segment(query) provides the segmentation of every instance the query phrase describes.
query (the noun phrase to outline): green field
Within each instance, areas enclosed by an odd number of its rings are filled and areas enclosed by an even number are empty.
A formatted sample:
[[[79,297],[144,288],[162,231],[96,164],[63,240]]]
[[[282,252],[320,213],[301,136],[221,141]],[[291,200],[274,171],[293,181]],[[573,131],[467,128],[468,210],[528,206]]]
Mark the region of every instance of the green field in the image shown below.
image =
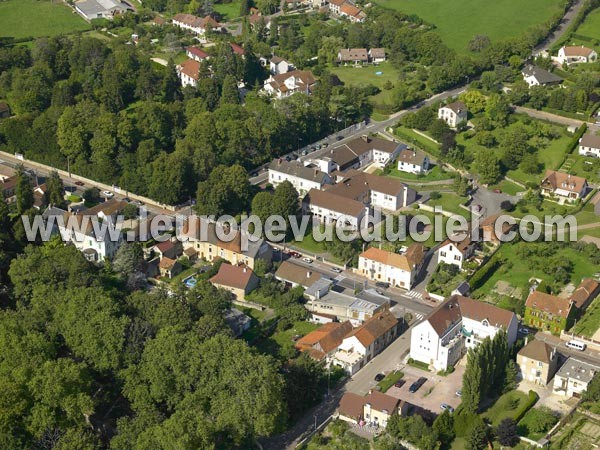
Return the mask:
[[[600,40],[600,7],[588,14],[585,20],[579,27],[576,32],[577,34]]]
[[[468,42],[476,35],[487,35],[493,42],[519,36],[530,26],[542,23],[547,20],[559,11],[560,0],[531,0],[524,2],[520,0],[498,0],[494,2],[482,0],[465,0],[458,2],[453,2],[441,0],[375,0],[379,5],[398,10],[405,13],[417,15],[426,21],[435,25],[439,33],[446,44],[460,52],[467,52]]]
[[[330,68],[331,73],[336,74],[344,84],[352,86],[366,86],[371,85],[375,86],[382,91],[373,97],[372,101],[377,104],[385,104],[391,102],[391,95],[392,91],[384,89],[386,82],[394,83],[398,81],[399,77],[398,71],[388,62],[384,62],[377,65],[371,65],[355,67],[353,66],[335,66]],[[377,75],[378,71],[382,73]]]
[[[234,0],[229,3],[215,3],[213,6],[214,11],[222,15],[224,20],[232,20],[240,16],[241,0]]]
[[[51,36],[79,31],[89,30],[90,26],[78,15],[71,9],[60,2],[56,2],[36,0],[9,0],[0,3],[0,37],[12,37],[17,38]]]

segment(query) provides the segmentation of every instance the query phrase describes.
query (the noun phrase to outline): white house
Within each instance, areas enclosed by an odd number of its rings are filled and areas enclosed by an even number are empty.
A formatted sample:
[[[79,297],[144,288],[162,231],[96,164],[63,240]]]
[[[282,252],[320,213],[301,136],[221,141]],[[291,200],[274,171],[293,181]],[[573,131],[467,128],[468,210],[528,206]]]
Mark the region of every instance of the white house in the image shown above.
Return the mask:
[[[290,63],[284,59],[278,56],[273,56],[269,62],[269,70],[272,75],[277,75],[285,73],[292,71],[295,67]]]
[[[377,64],[385,61],[386,59],[385,49],[383,48],[372,48],[370,49],[369,50],[369,58],[372,63]]]
[[[363,223],[363,218],[369,214],[369,207],[358,201],[338,195],[328,191],[323,191],[316,189],[311,189],[306,195],[302,202],[303,214],[310,214],[321,222],[327,225],[335,225],[338,223],[342,223],[351,230],[358,231]]]
[[[382,250],[375,247],[370,247],[359,255],[359,260],[357,272],[373,281],[389,282],[392,286],[397,286],[408,290],[412,289],[425,257],[425,247],[419,243],[414,243],[402,254]]]
[[[580,155],[587,156],[600,157],[600,136],[591,133],[587,133],[580,139],[579,152]]]
[[[126,1],[120,0],[80,0],[82,1],[77,1],[73,4],[75,11],[87,20],[97,19],[102,18],[107,19],[111,19],[115,16],[130,11],[134,12],[135,8],[131,4]]]
[[[429,157],[423,152],[412,149],[406,148],[399,152],[397,159],[397,168],[399,171],[416,174],[424,174],[429,170],[430,164]]]
[[[294,94],[294,93],[301,92],[310,95],[316,84],[316,80],[311,71],[293,70],[291,72],[276,74],[278,75],[272,75],[264,81],[263,92],[276,98],[284,98]]]
[[[176,67],[177,72],[183,87],[189,86],[196,87],[199,79],[200,63],[195,59],[188,59]]]
[[[329,0],[329,8],[330,12],[336,15],[340,15],[341,10],[341,6],[347,1],[345,0]]]
[[[522,71],[522,75],[524,80],[530,87],[542,85],[547,86],[560,84],[563,80],[562,78],[544,69],[531,65],[526,65]]]
[[[318,167],[305,166],[301,161],[287,161],[280,158],[274,161],[269,165],[268,172],[268,182],[276,187],[281,183],[288,180],[298,192],[300,196],[303,196],[312,189],[322,190],[324,186],[333,184],[334,182],[329,174],[321,171]]]
[[[557,58],[555,59],[561,64],[568,64],[591,63],[598,60],[598,55],[596,51],[592,49],[582,46],[564,46],[559,49]]]
[[[456,128],[459,123],[467,121],[468,115],[468,111],[466,105],[462,102],[454,102],[440,107],[438,110],[438,119],[444,120],[451,128]]]
[[[209,15],[202,18],[189,14],[176,14],[172,20],[172,24],[182,29],[190,31],[200,36],[204,36],[207,31],[215,30],[220,28],[220,24],[211,17]]]
[[[385,139],[364,135],[347,143],[332,149],[329,156],[341,172],[351,168],[359,169],[373,163],[382,168],[395,159],[403,149],[407,148],[406,144],[399,143]]]
[[[553,393],[563,396],[580,398],[582,394],[586,391],[591,381],[600,371],[600,365],[590,363],[581,361],[573,357],[569,357],[565,362],[561,368],[556,373],[553,386]]]
[[[551,196],[551,195],[561,197],[570,201],[574,201],[585,196],[587,192],[587,180],[584,178],[561,172],[549,170],[546,173],[544,178],[541,183],[541,191],[542,195]]]
[[[412,329],[411,338],[410,357],[415,360],[420,361],[432,366],[437,370],[445,370],[449,367],[454,365],[467,350],[477,345],[487,337],[493,338],[501,329],[507,333],[507,339],[509,346],[513,345],[517,338],[518,321],[515,314],[487,303],[478,301],[458,295],[454,295],[434,309],[425,320]]]
[[[188,58],[196,61],[201,62],[209,59],[210,58],[209,54],[204,51],[200,48],[195,46],[191,46],[186,48],[186,54]]]
[[[476,242],[472,241],[468,233],[464,233],[468,235],[463,239],[459,241],[455,241],[448,239],[441,244],[437,251],[438,262],[443,262],[447,264],[452,264],[457,265],[461,270],[463,267],[463,263],[470,258],[473,254],[476,246]]]
[[[399,333],[398,321],[390,311],[386,309],[370,318],[360,326],[356,328],[347,335],[331,358],[331,364],[341,367],[352,375],[370,361],[391,343],[395,340]]]

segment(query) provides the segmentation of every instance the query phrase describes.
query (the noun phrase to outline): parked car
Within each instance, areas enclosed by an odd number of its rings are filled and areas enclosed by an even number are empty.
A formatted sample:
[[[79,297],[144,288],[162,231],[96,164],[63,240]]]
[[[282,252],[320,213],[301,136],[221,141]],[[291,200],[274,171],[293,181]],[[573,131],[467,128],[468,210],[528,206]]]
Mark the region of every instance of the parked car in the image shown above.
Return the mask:
[[[84,186],[84,183],[80,181],[75,181],[75,183],[74,184],[78,186]]]
[[[102,194],[105,198],[109,199],[114,197],[114,194],[110,191],[106,190],[102,192]]]
[[[376,293],[383,296],[384,294],[384,292],[380,289],[376,289]]]
[[[493,192],[497,194],[501,194],[503,192],[499,189],[494,189]]]
[[[386,289],[390,287],[390,283],[386,282],[377,282],[376,281],[375,286],[381,288]]]
[[[313,262],[313,260],[311,258],[305,257],[301,259],[303,260],[301,261],[303,261],[309,264]]]
[[[519,333],[526,335],[530,334],[529,333],[529,329],[525,327],[521,327],[518,329]]]
[[[342,273],[342,269],[341,269],[337,267],[332,267],[334,268],[330,269],[336,273]]]
[[[451,406],[445,403],[443,403],[440,405],[442,410],[446,410],[452,413],[454,412],[454,408]]]
[[[374,377],[376,378],[374,378],[376,382],[378,382],[382,381],[385,377],[385,375],[381,373],[379,373]]]
[[[420,377],[418,380],[411,384],[410,388],[409,386],[409,391],[410,393],[414,393],[418,391],[423,384],[427,381],[427,378],[423,377]]]
[[[455,394],[457,395],[455,396],[462,397],[462,390],[460,389],[458,390],[457,390]]]
[[[292,257],[296,258],[300,258],[301,256],[301,254],[297,252],[293,251],[289,251],[291,252],[289,253]]]
[[[132,201],[132,205],[133,204],[137,206],[143,206],[145,203],[141,201],[137,200],[133,200],[135,201]]]
[[[329,145],[328,142],[324,142],[322,145],[323,148],[329,147],[327,146]]]
[[[395,387],[400,388],[406,383],[406,380],[402,379],[398,381],[394,384]]]

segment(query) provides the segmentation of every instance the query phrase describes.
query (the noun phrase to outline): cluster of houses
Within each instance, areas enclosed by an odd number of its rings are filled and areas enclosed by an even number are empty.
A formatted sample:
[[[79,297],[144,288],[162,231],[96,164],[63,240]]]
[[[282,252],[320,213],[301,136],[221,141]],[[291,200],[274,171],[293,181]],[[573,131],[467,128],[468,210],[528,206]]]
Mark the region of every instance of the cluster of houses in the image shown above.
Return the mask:
[[[372,165],[382,168],[397,158],[401,151],[406,149],[406,145],[376,137],[362,136],[332,149],[327,153],[315,159],[303,161],[290,161],[279,159],[272,162],[268,169],[268,182],[275,187],[285,181],[289,181],[302,197],[302,209],[305,214],[310,214],[324,224],[332,225],[341,221],[353,230],[358,230],[364,218],[369,216],[374,208],[389,211],[396,211],[413,203],[416,199],[416,192],[403,183],[388,177],[383,177],[358,171]]]
[[[563,363],[561,356],[555,347],[543,341],[533,339],[524,346],[517,354],[517,362],[523,380],[528,383],[543,386],[548,386],[554,377],[552,393],[556,395],[568,398],[574,397],[579,398],[587,389],[591,381],[600,371],[600,364],[596,364],[573,357],[568,357]]]

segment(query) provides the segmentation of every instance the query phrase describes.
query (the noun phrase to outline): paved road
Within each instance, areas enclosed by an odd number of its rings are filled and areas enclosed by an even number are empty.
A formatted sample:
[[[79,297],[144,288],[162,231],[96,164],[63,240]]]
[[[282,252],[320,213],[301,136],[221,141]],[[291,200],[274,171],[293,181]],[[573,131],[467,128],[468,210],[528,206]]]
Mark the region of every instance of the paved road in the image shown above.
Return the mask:
[[[551,47],[557,43],[563,36],[581,9],[584,3],[584,0],[577,0],[577,1],[564,16],[560,24],[555,31],[551,34],[540,44],[534,49],[533,54],[535,56],[537,56],[545,50]]]
[[[526,114],[531,117],[538,119],[545,120],[563,125],[570,126],[574,126],[578,127],[587,122],[581,120],[573,119],[546,112],[524,107],[518,106],[515,109],[516,112]]]
[[[574,350],[567,347],[564,341],[562,341],[559,337],[549,334],[541,332],[537,332],[534,339],[540,340],[556,347],[559,352],[564,355],[573,357],[580,360],[594,364],[600,364],[600,352],[587,348],[583,351]]]

